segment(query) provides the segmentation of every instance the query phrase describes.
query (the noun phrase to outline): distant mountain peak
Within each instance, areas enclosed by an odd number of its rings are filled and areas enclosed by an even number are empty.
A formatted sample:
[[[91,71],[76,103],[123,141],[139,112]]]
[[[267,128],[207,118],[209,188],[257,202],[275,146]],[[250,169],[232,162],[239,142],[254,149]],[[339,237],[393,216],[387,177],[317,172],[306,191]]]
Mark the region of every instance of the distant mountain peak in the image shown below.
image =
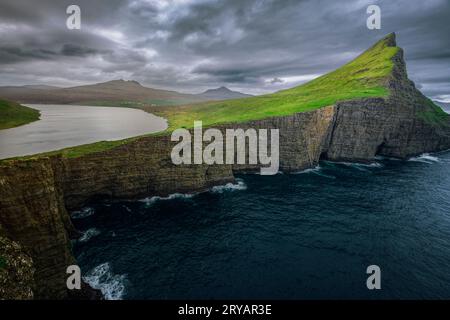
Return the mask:
[[[234,99],[250,97],[251,95],[246,94],[236,91],[231,90],[224,86],[223,86],[213,89],[209,89],[198,95],[206,99],[213,100],[221,100]]]
[[[138,81],[132,80],[116,79],[117,80],[106,81],[108,82],[98,83],[99,84],[116,84],[123,85],[130,84],[135,85],[142,86]]]

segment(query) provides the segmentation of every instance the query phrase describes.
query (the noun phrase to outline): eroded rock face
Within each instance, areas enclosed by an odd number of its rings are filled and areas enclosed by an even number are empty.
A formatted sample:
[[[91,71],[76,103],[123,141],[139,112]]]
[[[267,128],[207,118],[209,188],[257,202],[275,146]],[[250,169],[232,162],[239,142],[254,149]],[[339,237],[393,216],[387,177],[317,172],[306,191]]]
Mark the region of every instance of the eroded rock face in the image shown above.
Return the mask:
[[[35,271],[31,257],[24,253],[24,252],[19,244],[8,239],[0,236],[0,300],[28,300],[33,299],[33,288],[35,287],[34,276]]]
[[[324,148],[322,157],[331,160],[370,161],[377,155],[405,158],[422,153],[450,149],[450,119],[439,123],[427,122],[423,115],[432,111],[429,100],[419,91],[415,87],[413,82],[408,79],[401,48],[394,58],[394,67],[391,77],[387,78],[386,85],[390,91],[389,97],[385,99],[378,98],[339,102],[335,107],[335,113],[329,139]],[[395,45],[395,41],[390,44]]]
[[[243,165],[172,165],[170,154],[175,142],[170,142],[170,135],[161,135],[141,138],[109,150],[90,154],[74,159],[53,156],[29,160],[4,162],[0,164],[0,234],[20,243],[25,253],[32,257],[36,271],[34,276],[36,287],[34,293],[36,298],[51,298],[62,299],[70,297],[65,284],[67,266],[75,263],[71,250],[70,237],[75,237],[77,233],[72,226],[67,210],[78,209],[95,196],[104,196],[114,198],[133,198],[174,193],[199,191],[235,180],[233,173],[259,170],[259,166]],[[401,50],[394,60],[394,69],[386,84],[392,93],[385,99],[363,99],[342,102],[310,112],[237,124],[220,125],[222,132],[228,128],[280,129],[280,170],[288,172],[315,166],[321,158],[351,161],[372,161],[377,154],[402,158],[426,152],[450,149],[450,121],[435,123],[426,120],[422,115],[431,109],[426,99],[407,78]],[[76,298],[98,297],[98,293],[86,289],[87,295],[79,294]],[[393,37],[390,45],[396,45]]]
[[[68,215],[65,209],[61,191],[55,179],[55,172],[53,168],[51,159],[42,159],[15,163],[9,166],[1,166],[0,172],[0,223],[6,237],[20,243],[24,251],[33,258],[36,270],[35,275],[36,287],[34,291],[36,298],[62,298],[66,296],[65,281],[65,272],[68,265],[74,264],[75,260],[71,253],[68,232],[73,228]]]

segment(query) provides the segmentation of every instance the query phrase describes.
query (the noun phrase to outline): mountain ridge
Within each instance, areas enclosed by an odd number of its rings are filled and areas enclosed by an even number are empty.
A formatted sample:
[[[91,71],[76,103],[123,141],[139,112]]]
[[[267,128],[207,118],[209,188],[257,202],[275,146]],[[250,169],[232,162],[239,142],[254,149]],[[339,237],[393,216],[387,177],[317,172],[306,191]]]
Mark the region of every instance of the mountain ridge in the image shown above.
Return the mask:
[[[99,83],[62,88],[49,88],[45,90],[37,89],[36,86],[30,87],[0,87],[0,97],[22,103],[64,104],[108,105],[115,106],[133,106],[137,107],[145,105],[163,105],[191,103],[204,101],[195,95],[181,93],[174,91],[144,87],[138,82],[133,80],[127,81],[120,79]]]
[[[199,94],[198,95],[198,96],[211,100],[220,100],[237,99],[241,98],[252,97],[253,95],[243,93],[236,91],[231,90],[224,86],[222,86],[217,88],[211,89],[209,89]]]
[[[209,100],[224,100],[248,97],[252,96],[223,87],[207,90],[199,94],[181,93],[174,90],[157,89],[145,86],[135,80],[114,79],[109,81],[68,87],[61,87],[42,85],[4,86],[0,87],[0,97],[20,103],[67,104],[85,104],[100,105],[123,106],[142,106],[175,105],[208,101]]]

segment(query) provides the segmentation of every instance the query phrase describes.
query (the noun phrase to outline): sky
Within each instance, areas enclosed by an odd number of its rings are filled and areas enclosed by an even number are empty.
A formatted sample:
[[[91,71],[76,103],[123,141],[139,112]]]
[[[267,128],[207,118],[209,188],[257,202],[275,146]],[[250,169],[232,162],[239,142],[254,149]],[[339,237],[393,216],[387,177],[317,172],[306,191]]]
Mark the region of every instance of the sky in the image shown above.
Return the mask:
[[[409,76],[426,95],[450,103],[450,0],[206,0],[34,0],[0,0],[0,86],[34,84],[72,86],[102,82],[116,79],[135,80],[146,86],[195,93],[219,86],[226,86],[232,89],[253,94],[272,92],[298,85],[345,64],[386,34],[396,32],[398,45],[404,48]],[[66,27],[67,6],[77,4],[81,10],[81,30],[71,30]],[[369,30],[366,25],[368,5],[377,4],[381,10],[381,30]]]

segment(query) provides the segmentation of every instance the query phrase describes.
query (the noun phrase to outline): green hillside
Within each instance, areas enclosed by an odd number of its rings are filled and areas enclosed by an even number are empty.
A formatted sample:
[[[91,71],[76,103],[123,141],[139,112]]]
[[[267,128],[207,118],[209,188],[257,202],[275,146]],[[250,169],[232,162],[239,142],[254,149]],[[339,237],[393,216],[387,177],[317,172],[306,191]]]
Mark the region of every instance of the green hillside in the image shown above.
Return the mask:
[[[5,129],[15,127],[35,121],[39,120],[40,112],[34,109],[27,107],[21,105],[16,103],[0,99],[0,129]]]
[[[384,38],[352,61],[338,69],[303,85],[272,94],[233,100],[211,102],[182,106],[146,108],[142,109],[164,117],[169,120],[169,127],[166,132],[160,132],[152,135],[160,135],[182,127],[189,128],[193,126],[194,121],[202,120],[204,127],[222,123],[233,123],[261,119],[274,116],[282,116],[309,111],[334,104],[339,101],[371,97],[385,97],[389,95],[389,91],[386,87],[386,80],[391,74],[394,64],[392,59],[401,48],[392,45],[394,35],[392,34]],[[76,157],[86,154],[105,150],[126,144],[139,138],[135,137],[117,141],[105,141],[74,147],[52,152],[46,154],[61,154],[66,157]],[[420,115],[425,120],[432,123],[448,122],[448,115],[442,115],[443,111],[430,101],[430,111]]]
[[[281,116],[308,111],[334,104],[339,101],[365,97],[383,97],[389,94],[388,90],[383,86],[384,81],[391,73],[393,66],[392,58],[400,48],[389,46],[392,35],[388,35],[354,60],[334,71],[303,85],[272,94],[241,99],[206,103],[180,107],[172,107],[153,111],[169,120],[171,130],[181,127],[192,127],[194,120],[202,120],[204,125],[232,122],[241,122],[250,120],[261,119],[273,116]]]

